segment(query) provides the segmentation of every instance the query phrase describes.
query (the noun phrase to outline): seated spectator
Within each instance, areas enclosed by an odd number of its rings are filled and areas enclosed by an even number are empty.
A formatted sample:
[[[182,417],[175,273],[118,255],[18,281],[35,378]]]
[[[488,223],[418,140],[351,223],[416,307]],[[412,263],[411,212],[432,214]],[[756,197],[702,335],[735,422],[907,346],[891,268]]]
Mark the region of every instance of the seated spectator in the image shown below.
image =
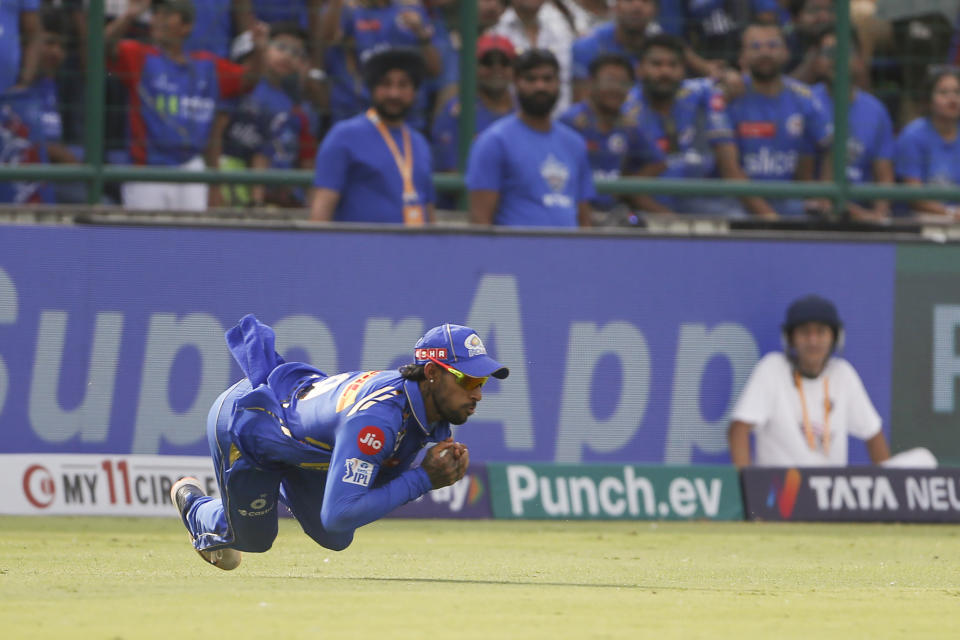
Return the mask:
[[[960,141],[958,137],[958,123],[960,119],[960,70],[940,68],[929,73],[924,93],[927,99],[928,115],[912,121],[901,132],[896,142],[895,165],[897,177],[904,183],[912,185],[960,185]],[[960,221],[960,201],[945,202],[929,200],[916,200],[911,203],[913,211],[918,214],[938,216],[949,221]]]
[[[13,86],[26,87],[32,85],[38,70],[42,46],[41,37],[42,27],[39,14],[40,0],[6,0],[0,3],[0,93]]]
[[[519,54],[534,48],[549,50],[559,62],[559,95],[555,108],[555,114],[562,113],[571,103],[571,47],[577,36],[575,29],[556,5],[546,0],[512,0],[511,5],[503,14],[492,32],[509,39]]]
[[[732,462],[738,468],[749,466],[846,466],[848,462],[848,435],[864,440],[871,459],[876,465],[890,458],[889,448],[881,427],[881,418],[872,404],[856,371],[848,361],[835,354],[842,349],[843,327],[833,302],[812,294],[794,301],[787,310],[783,330],[784,352],[770,352],[759,361],[750,376],[732,412],[728,438]],[[756,456],[751,462],[749,435],[755,436]]]
[[[267,37],[266,25],[258,25],[255,36],[255,50],[247,66],[239,66],[205,52],[184,53],[183,44],[190,32],[195,14],[192,0],[158,0],[153,3],[151,33],[154,45],[120,39],[130,24],[150,6],[150,0],[131,0],[127,12],[106,26],[105,38],[110,70],[119,75],[129,91],[129,135],[130,157],[134,164],[176,167],[189,171],[204,170],[203,154],[209,141],[217,100],[238,96],[251,90],[261,78],[262,53]],[[200,183],[145,183],[131,182],[123,185],[123,205],[130,209],[162,209],[205,210],[208,202],[208,185]]]
[[[224,133],[223,150],[219,163],[221,169],[232,170],[273,168],[277,169],[312,168],[316,147],[305,115],[283,88],[284,79],[297,74],[307,62],[307,34],[295,23],[274,23],[271,27],[270,40],[264,56],[264,76],[252,91],[238,101],[229,112],[230,118]],[[279,206],[303,206],[303,199],[298,190],[288,187],[276,187],[231,185],[223,188],[225,205],[260,206],[267,204]]]
[[[657,0],[615,0],[613,11],[613,20],[596,28],[591,32],[577,39],[572,46],[572,74],[573,100],[580,101],[585,100],[589,78],[589,66],[597,56],[610,53],[624,55],[635,67],[639,59],[639,55],[646,38],[661,32],[661,26],[656,22],[657,10]]]
[[[434,195],[430,147],[424,136],[405,122],[424,77],[423,59],[416,49],[391,47],[373,54],[364,65],[364,74],[373,105],[367,112],[334,125],[318,149],[315,166],[314,191],[311,208],[311,221],[384,222],[417,226],[434,221]]]
[[[497,120],[515,111],[515,102],[510,90],[513,80],[512,64],[517,55],[512,44],[504,36],[485,35],[478,39],[476,48],[477,60],[477,92],[475,108],[475,127],[477,136]],[[456,171],[459,157],[458,131],[461,108],[458,97],[453,97],[443,107],[434,121],[432,130],[434,171],[451,172]]]
[[[855,87],[851,87],[848,116],[847,159],[846,175],[851,184],[872,183],[890,184],[894,181],[893,158],[894,144],[893,125],[885,106],[875,96]],[[817,48],[819,55],[814,71],[822,83],[813,87],[813,95],[823,106],[828,117],[833,118],[834,111],[833,94],[837,38],[834,30],[828,29],[821,34]],[[877,200],[870,203],[847,202],[847,214],[851,219],[861,221],[884,221],[890,217],[890,206],[887,200]],[[850,68],[852,74],[855,69],[863,69],[859,39],[855,31],[851,31]],[[825,169],[831,164],[824,162]],[[824,179],[833,179],[825,174]]]
[[[717,153],[718,168],[724,178],[738,180],[814,180],[817,155],[828,149],[832,138],[832,124],[826,113],[813,96],[809,87],[783,75],[782,71],[787,55],[784,38],[779,26],[753,24],[743,32],[741,67],[748,72],[744,95],[732,101],[727,108],[736,148],[734,153]],[[742,199],[749,213],[764,218],[805,215],[808,205],[802,199],[776,199],[768,201],[762,198],[752,197]]]
[[[0,93],[0,165],[44,164],[49,161],[46,150],[42,117],[42,105],[36,92],[14,86]],[[54,202],[53,190],[45,182],[0,180],[0,203],[23,204],[48,204]]]
[[[666,166],[664,153],[646,137],[640,127],[635,114],[628,114],[624,109],[627,94],[635,81],[633,67],[628,59],[618,54],[601,54],[590,63],[590,84],[588,98],[571,106],[558,120],[579,132],[587,144],[589,162],[595,179],[616,179],[624,175],[652,176],[661,173]],[[597,194],[591,203],[594,210],[608,212],[620,204],[647,211],[657,211],[657,203],[648,195],[620,196]]]
[[[717,156],[735,154],[723,96],[709,79],[684,79],[684,43],[676,36],[660,34],[648,38],[642,47],[638,69],[641,84],[632,90],[626,106],[627,113],[637,120],[644,136],[655,144],[666,159],[666,168],[659,176],[671,178],[708,178],[717,176]],[[655,213],[670,212],[689,214],[728,216],[743,215],[737,200],[720,197],[690,197],[679,194],[655,195],[644,210]]]
[[[476,139],[470,153],[466,178],[469,195],[469,214],[471,222],[482,225],[575,227],[592,225],[590,201],[596,197],[585,141],[565,125],[553,123],[550,116],[559,98],[559,62],[549,50],[531,49],[518,56],[514,68],[516,93],[519,111],[494,123]]]
[[[345,4],[343,0],[330,0],[322,16],[320,32],[320,40],[330,46],[341,47],[343,59],[326,67],[329,76],[346,74],[346,77],[332,78],[335,87],[363,91],[360,71],[369,57],[378,51],[392,47],[406,47],[418,49],[424,61],[424,82],[420,83],[416,102],[408,115],[408,122],[421,132],[428,130],[428,81],[439,78],[443,72],[443,61],[438,44],[440,38],[429,16],[418,0],[403,2],[391,0],[359,0]],[[372,97],[360,94],[353,97],[353,101],[368,105]],[[347,103],[346,96],[336,96],[337,100]]]

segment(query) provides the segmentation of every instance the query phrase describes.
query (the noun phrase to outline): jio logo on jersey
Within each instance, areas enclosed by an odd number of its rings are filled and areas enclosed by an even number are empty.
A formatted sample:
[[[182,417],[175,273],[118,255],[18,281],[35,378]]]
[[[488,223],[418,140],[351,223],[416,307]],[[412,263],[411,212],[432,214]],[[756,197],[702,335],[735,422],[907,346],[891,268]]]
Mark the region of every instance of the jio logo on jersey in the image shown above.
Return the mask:
[[[382,451],[384,444],[384,435],[381,429],[375,426],[367,426],[362,429],[358,435],[358,447],[363,454],[370,455],[376,455]]]

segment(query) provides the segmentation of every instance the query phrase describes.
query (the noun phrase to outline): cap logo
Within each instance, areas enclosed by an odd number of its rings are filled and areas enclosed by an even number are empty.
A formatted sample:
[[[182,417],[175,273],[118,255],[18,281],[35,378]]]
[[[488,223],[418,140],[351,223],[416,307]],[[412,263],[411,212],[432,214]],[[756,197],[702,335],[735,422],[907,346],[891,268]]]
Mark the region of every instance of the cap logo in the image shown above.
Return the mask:
[[[448,360],[448,350],[445,348],[417,348],[415,351],[415,360],[426,360],[430,358],[434,358],[440,360]]]
[[[486,355],[486,350],[481,340],[477,334],[472,334],[465,339],[464,344],[468,351],[468,357],[473,357],[481,355]]]

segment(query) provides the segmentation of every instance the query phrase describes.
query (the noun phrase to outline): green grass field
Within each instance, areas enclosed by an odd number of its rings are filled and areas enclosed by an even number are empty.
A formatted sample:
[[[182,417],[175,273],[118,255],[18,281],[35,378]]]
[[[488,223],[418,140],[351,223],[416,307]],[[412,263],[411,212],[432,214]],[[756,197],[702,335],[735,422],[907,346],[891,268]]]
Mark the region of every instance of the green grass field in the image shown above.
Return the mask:
[[[384,520],[362,529],[349,550],[335,554],[317,546],[287,519],[271,552],[245,555],[241,568],[229,573],[209,567],[193,552],[177,519],[44,518],[0,516],[0,637],[8,640],[42,638],[269,638],[273,640],[292,638],[667,638],[951,638],[960,632],[960,526],[715,523],[443,521]]]

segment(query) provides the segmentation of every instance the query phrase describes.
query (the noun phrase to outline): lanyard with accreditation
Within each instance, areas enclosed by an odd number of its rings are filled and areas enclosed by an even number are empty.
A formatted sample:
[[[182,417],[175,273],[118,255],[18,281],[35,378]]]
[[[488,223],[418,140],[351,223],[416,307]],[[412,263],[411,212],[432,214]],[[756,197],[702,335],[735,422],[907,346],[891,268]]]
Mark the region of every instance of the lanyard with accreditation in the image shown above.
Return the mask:
[[[365,115],[377,129],[393,157],[403,181],[403,214],[404,224],[408,226],[422,226],[425,222],[425,215],[424,208],[419,199],[414,182],[414,159],[410,133],[408,125],[404,124],[402,128],[403,144],[404,150],[402,156],[397,146],[392,135],[385,124],[381,121],[374,109],[370,108]]]

